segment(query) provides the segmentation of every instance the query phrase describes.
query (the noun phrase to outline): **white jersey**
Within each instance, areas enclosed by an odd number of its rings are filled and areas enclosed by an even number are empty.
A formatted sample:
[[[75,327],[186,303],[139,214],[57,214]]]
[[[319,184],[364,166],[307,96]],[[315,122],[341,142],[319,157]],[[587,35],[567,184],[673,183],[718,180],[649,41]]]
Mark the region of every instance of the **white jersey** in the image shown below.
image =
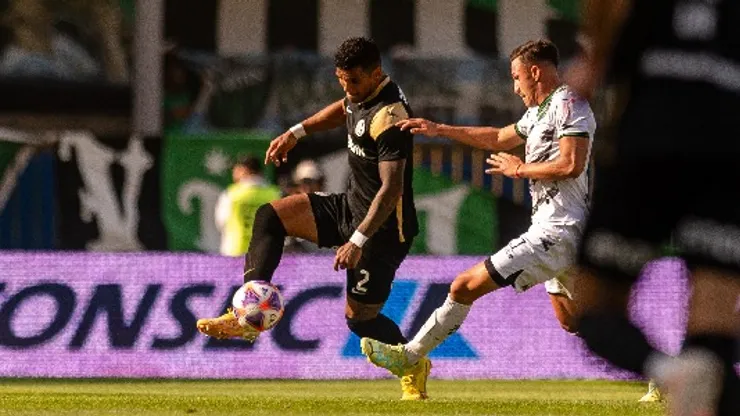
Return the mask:
[[[560,153],[559,138],[566,136],[584,137],[589,143],[588,158],[590,159],[591,147],[596,127],[594,115],[587,101],[578,96],[566,85],[561,85],[537,107],[529,108],[521,119],[515,126],[517,133],[526,140],[526,163],[540,163],[557,159]],[[576,225],[585,220],[588,208],[589,188],[587,168],[578,177],[561,180],[530,180],[530,191],[532,199],[532,224],[549,225]]]

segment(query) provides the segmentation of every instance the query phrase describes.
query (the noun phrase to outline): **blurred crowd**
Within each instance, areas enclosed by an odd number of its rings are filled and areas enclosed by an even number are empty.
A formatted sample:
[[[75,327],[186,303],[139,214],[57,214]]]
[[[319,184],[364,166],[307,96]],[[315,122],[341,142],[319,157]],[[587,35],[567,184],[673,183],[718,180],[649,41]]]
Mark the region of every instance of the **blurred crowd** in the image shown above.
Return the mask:
[[[130,48],[132,36],[133,1],[127,11],[120,7],[128,2],[105,0],[9,0],[0,2],[2,13],[0,20],[0,75],[10,77],[27,77],[71,81],[101,81],[117,84],[123,84],[129,81]]]

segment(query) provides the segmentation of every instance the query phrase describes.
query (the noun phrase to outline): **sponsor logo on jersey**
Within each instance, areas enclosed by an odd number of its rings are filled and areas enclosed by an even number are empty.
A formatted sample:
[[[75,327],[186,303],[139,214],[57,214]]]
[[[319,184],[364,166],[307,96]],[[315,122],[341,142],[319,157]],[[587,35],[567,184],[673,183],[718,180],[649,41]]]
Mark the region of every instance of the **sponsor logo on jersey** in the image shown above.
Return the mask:
[[[351,135],[347,135],[348,141],[348,147],[350,151],[356,155],[364,158],[366,155],[364,151],[361,146],[354,142]]]

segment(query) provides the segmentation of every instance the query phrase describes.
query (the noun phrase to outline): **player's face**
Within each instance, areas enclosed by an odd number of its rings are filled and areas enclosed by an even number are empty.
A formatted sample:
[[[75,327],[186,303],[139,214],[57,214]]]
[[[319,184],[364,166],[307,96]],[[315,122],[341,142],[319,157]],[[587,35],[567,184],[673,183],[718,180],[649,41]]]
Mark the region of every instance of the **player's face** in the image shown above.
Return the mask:
[[[339,82],[343,89],[348,99],[352,102],[356,103],[361,102],[371,95],[378,85],[382,77],[382,73],[379,67],[369,71],[358,67],[347,70],[337,68],[335,72]]]
[[[523,63],[520,57],[518,57],[511,62],[511,73],[514,84],[514,92],[521,97],[526,107],[531,107],[537,105],[536,98],[536,81],[534,75],[534,66]]]

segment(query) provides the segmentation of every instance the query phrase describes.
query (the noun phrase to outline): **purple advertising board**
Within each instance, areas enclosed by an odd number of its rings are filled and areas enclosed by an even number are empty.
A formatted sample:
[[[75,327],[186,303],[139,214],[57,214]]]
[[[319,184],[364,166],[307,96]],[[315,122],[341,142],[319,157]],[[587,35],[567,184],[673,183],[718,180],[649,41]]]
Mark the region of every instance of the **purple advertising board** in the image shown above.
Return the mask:
[[[195,330],[195,319],[220,314],[229,303],[232,293],[241,282],[243,260],[198,254],[119,254],[3,252],[0,261],[0,377],[146,377],[209,378],[312,378],[331,379],[388,377],[388,373],[367,363],[360,353],[358,340],[346,327],[344,315],[344,273],[333,272],[331,256],[285,256],[272,282],[280,286],[286,301],[286,313],[276,328],[263,334],[254,345],[238,340],[220,341],[204,337]],[[634,376],[617,370],[588,353],[580,339],[564,332],[557,324],[543,286],[537,286],[520,295],[508,288],[484,297],[474,305],[464,326],[431,354],[435,378],[591,378],[626,379]],[[405,334],[413,334],[444,299],[454,276],[482,259],[475,257],[410,257],[403,263],[383,312],[400,324]],[[686,298],[685,268],[679,261],[665,260],[648,265],[632,304],[633,313],[655,343],[671,352],[676,350],[680,342]]]

